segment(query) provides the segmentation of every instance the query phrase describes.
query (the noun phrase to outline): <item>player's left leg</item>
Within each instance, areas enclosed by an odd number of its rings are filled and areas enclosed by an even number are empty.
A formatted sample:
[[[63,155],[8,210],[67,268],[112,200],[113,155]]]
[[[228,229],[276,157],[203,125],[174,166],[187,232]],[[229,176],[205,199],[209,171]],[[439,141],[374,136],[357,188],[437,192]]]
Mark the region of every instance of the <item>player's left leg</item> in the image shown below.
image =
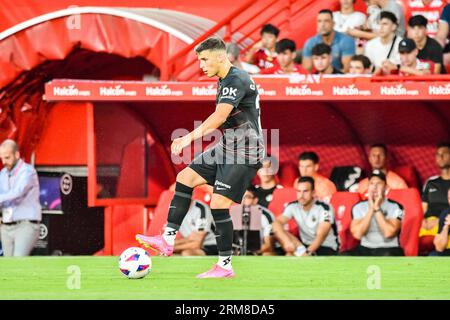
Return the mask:
[[[234,201],[222,195],[213,192],[210,205],[212,214],[215,222],[216,234],[216,239],[218,251],[218,262],[208,271],[197,276],[201,278],[234,277],[231,261],[232,255],[233,229],[233,225],[229,210]]]

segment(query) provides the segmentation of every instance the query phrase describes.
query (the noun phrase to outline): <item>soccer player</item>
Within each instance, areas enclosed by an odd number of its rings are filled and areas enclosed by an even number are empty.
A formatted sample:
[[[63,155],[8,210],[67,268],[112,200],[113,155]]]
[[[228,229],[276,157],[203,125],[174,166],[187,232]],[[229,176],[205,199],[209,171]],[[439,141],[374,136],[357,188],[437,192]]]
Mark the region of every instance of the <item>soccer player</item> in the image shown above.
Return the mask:
[[[229,210],[233,202],[240,203],[245,192],[260,167],[265,154],[263,137],[260,121],[259,96],[255,83],[246,72],[233,66],[227,56],[225,43],[219,38],[211,37],[199,44],[195,49],[202,70],[209,77],[219,76],[216,100],[216,110],[198,127],[187,135],[174,140],[171,146],[172,154],[177,155],[194,141],[220,127],[223,131],[222,137],[218,143],[195,158],[190,165],[177,174],[175,192],[169,210],[167,224],[163,234],[151,237],[137,234],[136,239],[142,244],[155,250],[166,256],[172,255],[175,238],[182,222],[188,210],[194,188],[201,185],[208,184],[213,186],[213,193],[210,205],[216,228],[215,231],[219,256],[218,262],[208,271],[199,275],[198,278],[222,278],[235,277],[231,262],[232,248],[233,226]]]

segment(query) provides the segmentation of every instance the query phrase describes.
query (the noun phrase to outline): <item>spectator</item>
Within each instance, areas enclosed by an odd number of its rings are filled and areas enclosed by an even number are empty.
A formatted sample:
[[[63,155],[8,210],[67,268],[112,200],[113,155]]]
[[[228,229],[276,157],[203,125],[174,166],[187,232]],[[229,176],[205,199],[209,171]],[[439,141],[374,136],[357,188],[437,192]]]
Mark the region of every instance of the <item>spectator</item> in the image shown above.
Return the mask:
[[[439,227],[438,234],[434,237],[435,252],[430,255],[437,256],[450,256],[450,236],[449,238],[450,230],[450,189],[448,189],[447,198],[449,206],[441,214],[439,220]]]
[[[317,44],[322,43],[329,45],[332,49],[332,63],[334,68],[341,70],[348,71],[350,58],[355,54],[355,44],[354,39],[340,32],[334,30],[333,14],[329,9],[324,9],[319,12],[317,19],[317,27],[318,35],[308,39],[305,44],[303,50],[303,67],[307,70],[311,72],[313,67],[312,58],[312,50]]]
[[[356,29],[350,29],[346,32],[351,36],[365,39],[372,39],[377,37],[380,29],[381,12],[385,11],[390,12],[394,14],[396,18],[397,24],[397,28],[395,31],[396,35],[400,37],[404,37],[405,33],[405,18],[403,9],[401,5],[395,0],[368,0],[366,2],[368,6],[367,13],[368,11],[368,23],[367,27],[372,31],[364,31]]]
[[[432,73],[437,74],[441,73],[441,71],[445,71],[445,67],[443,65],[443,55],[442,48],[438,42],[432,38],[427,35],[427,20],[424,16],[420,15],[415,15],[409,19],[408,24],[408,37],[414,40],[415,44],[418,49],[418,53],[417,58],[423,60],[428,60],[434,62],[434,69]]]
[[[313,73],[322,75],[327,74],[344,74],[340,70],[336,69],[332,64],[333,58],[331,52],[332,51],[331,47],[323,43],[319,43],[313,47],[312,52],[312,56],[313,66],[316,71]]]
[[[274,246],[275,241],[274,234],[272,229],[275,218],[271,211],[270,211],[265,207],[258,205],[259,199],[257,195],[257,190],[251,186],[246,192],[243,197],[242,205],[247,206],[257,206],[261,212],[261,248],[258,253],[264,255],[275,255]]]
[[[350,63],[349,74],[358,75],[367,74],[371,74],[372,67],[369,58],[363,55],[354,55],[350,61]]]
[[[276,47],[277,58],[278,64],[272,68],[266,69],[261,71],[261,74],[306,74],[308,73],[302,66],[297,64],[294,62],[296,54],[296,45],[294,41],[289,39],[283,39],[277,42]]]
[[[216,255],[218,254],[216,239],[213,231],[214,227],[213,217],[210,208],[202,202],[197,200],[193,200],[189,210],[185,217],[179,230],[183,238],[175,239],[174,253],[178,253],[184,256],[193,256]]]
[[[440,14],[448,1],[442,0],[407,0],[405,4],[405,14],[406,20],[408,20],[415,16],[420,15],[427,19],[427,23],[425,26],[426,32],[428,36],[433,37],[436,35],[438,28]],[[412,37],[408,33],[408,37]]]
[[[438,30],[436,35],[435,38],[441,45],[443,49],[444,57],[444,65],[449,65],[450,63],[450,44],[449,40],[450,32],[449,34],[450,16],[450,4],[447,4],[444,8],[441,15],[439,22]]]
[[[429,251],[433,249],[432,244],[433,237],[438,233],[438,219],[441,213],[447,208],[448,204],[447,193],[450,188],[450,143],[441,143],[437,146],[436,157],[436,162],[440,170],[440,175],[430,177],[426,182],[422,194],[422,205],[424,213],[425,213],[419,235],[420,239],[419,246],[420,253],[426,255]]]
[[[400,59],[398,51],[398,45],[402,39],[394,33],[397,27],[397,18],[392,12],[383,11],[380,15],[380,24],[379,37],[374,38],[366,43],[364,51],[366,56],[369,58],[376,69],[375,73],[381,73],[381,69],[384,63],[388,60],[395,65],[400,64]]]
[[[277,40],[279,33],[279,29],[271,24],[267,24],[262,27],[260,32],[261,36],[261,40],[254,45],[248,52],[246,56],[247,63],[253,64],[257,66],[261,69],[266,69],[271,68],[277,65],[276,55],[275,48]]]
[[[314,179],[310,177],[301,177],[298,182],[297,189],[297,201],[291,202],[284,210],[282,215],[278,216],[273,225],[275,235],[287,255],[305,256],[316,255],[337,255],[339,245],[333,210],[331,206],[325,203],[315,200]],[[284,225],[288,223],[290,219],[295,219],[299,229],[299,239],[284,229]]]
[[[366,22],[366,15],[360,12],[354,10],[354,4],[357,0],[340,0],[340,11],[333,12],[334,30],[344,33],[348,31],[349,29],[362,28]]]
[[[336,188],[333,182],[327,178],[323,176],[318,173],[319,169],[319,156],[314,152],[307,151],[299,154],[299,164],[298,162],[300,177],[310,177],[314,179],[315,183],[314,190],[315,195],[318,199],[329,203],[332,195],[336,192]],[[294,188],[297,188],[298,183],[301,178],[297,178],[294,183]]]
[[[0,172],[0,207],[2,211],[1,238],[4,256],[29,256],[39,238],[41,215],[41,208],[39,198],[40,193],[37,173],[33,167],[22,160],[17,143],[9,139],[4,141],[0,146],[0,157],[4,167]]]
[[[387,165],[388,155],[388,151],[386,145],[382,144],[374,144],[370,146],[368,159],[371,166],[371,171],[376,170],[382,171],[386,175],[387,185],[388,189],[401,189],[408,188],[406,183],[399,175],[392,171],[388,170]],[[369,184],[369,180],[370,179],[366,178],[359,182],[358,188],[358,192],[365,195],[368,190]]]
[[[240,60],[240,50],[237,44],[235,43],[228,43],[226,49],[227,54],[228,58],[230,61],[234,66],[247,72],[250,74],[257,74],[261,71],[260,70],[257,66],[244,62]]]
[[[432,74],[434,70],[434,63],[431,61],[427,61],[421,60],[417,58],[418,50],[414,41],[410,39],[406,38],[399,43],[400,64],[396,66],[389,61],[383,64],[382,71],[383,69],[383,74],[397,74],[402,76],[419,75],[423,75]]]
[[[273,157],[269,156],[262,161],[262,167],[258,171],[258,175],[260,179],[260,185],[256,185],[254,193],[258,200],[257,204],[258,204],[266,208],[268,208],[271,201],[273,197],[273,192],[277,189],[283,188],[284,187],[276,183],[276,179],[275,172],[278,168],[277,160]]]
[[[385,196],[387,186],[386,181],[386,176],[381,170],[374,170],[370,175],[368,195],[368,199],[357,203],[352,209],[352,220],[350,228],[351,232],[355,239],[360,240],[360,244],[353,253],[360,256],[403,256],[404,254],[399,242],[399,235],[403,213],[403,207],[398,203],[392,200],[386,199]]]

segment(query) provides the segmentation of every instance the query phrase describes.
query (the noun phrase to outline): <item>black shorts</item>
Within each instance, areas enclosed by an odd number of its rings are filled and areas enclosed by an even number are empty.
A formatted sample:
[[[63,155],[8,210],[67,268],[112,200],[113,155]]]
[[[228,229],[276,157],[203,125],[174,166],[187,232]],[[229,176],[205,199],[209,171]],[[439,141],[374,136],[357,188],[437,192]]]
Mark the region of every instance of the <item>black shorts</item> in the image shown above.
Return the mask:
[[[258,166],[253,166],[242,164],[236,164],[218,163],[218,162],[214,155],[215,151],[213,147],[195,158],[193,162],[188,166],[206,180],[209,185],[213,186],[213,193],[219,194],[232,200],[237,203],[241,203],[243,195],[250,185],[258,170]]]
[[[387,248],[368,248],[361,245],[359,245],[352,253],[351,255],[360,256],[404,256],[403,248],[399,247]]]

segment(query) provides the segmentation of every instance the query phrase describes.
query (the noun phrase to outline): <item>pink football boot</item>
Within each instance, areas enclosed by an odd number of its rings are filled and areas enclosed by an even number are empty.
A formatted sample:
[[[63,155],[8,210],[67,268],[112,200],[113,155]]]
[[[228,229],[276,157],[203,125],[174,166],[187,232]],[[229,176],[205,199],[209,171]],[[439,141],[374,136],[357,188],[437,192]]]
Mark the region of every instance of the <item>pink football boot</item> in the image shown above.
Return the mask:
[[[137,235],[136,236],[136,240],[142,245],[147,248],[149,248],[165,256],[171,256],[173,253],[173,246],[169,245],[164,239],[162,235],[152,236],[147,236],[139,234]]]
[[[231,270],[227,270],[223,268],[216,264],[214,264],[214,266],[208,271],[204,273],[197,275],[197,278],[232,278],[236,275],[235,274],[231,268]]]

